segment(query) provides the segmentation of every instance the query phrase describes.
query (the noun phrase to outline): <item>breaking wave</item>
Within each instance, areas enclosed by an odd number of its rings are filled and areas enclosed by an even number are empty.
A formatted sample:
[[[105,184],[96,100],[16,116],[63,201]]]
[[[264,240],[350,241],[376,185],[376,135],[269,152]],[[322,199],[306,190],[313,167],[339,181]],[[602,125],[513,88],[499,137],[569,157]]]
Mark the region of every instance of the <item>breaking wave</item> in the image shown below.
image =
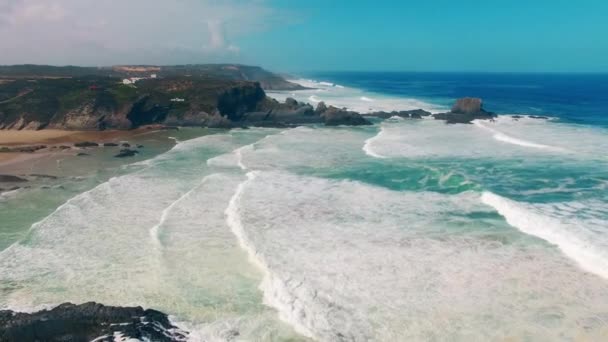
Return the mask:
[[[484,203],[493,207],[504,217],[508,223],[525,233],[538,237],[558,247],[565,254],[580,265],[584,270],[608,279],[608,240],[598,232],[601,227],[608,227],[608,222],[604,218],[608,216],[608,211],[603,204],[595,204],[595,209],[592,203],[563,203],[548,205],[520,203],[500,196],[490,192],[484,192],[481,198]]]

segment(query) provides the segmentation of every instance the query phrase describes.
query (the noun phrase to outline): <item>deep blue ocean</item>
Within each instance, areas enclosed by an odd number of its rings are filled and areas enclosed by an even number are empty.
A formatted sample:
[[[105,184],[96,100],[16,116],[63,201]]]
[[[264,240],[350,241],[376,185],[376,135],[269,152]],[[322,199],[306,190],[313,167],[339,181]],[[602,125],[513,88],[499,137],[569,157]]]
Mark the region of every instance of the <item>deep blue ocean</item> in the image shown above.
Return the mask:
[[[399,72],[319,72],[306,74],[310,78],[334,82],[341,85],[373,92],[401,97],[409,97],[449,106],[456,97],[479,97],[483,99],[486,109],[497,113],[543,115],[558,117],[567,122],[608,126],[608,74],[506,73],[449,73]]]

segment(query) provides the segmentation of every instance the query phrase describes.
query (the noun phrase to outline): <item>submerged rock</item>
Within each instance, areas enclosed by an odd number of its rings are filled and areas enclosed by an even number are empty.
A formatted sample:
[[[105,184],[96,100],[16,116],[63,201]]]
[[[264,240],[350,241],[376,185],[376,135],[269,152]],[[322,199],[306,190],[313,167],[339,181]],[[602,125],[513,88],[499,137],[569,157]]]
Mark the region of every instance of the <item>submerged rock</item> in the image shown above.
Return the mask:
[[[120,146],[116,143],[108,142],[109,143],[104,143],[103,146],[106,147],[113,147]]]
[[[0,182],[9,183],[20,183],[29,181],[27,179],[12,175],[0,175]]]
[[[383,111],[375,112],[364,115],[369,116],[377,117],[383,119],[388,119],[392,117],[410,118],[417,119],[431,115],[431,113],[422,109],[414,109],[416,110],[398,111],[387,112]]]
[[[113,157],[117,158],[121,158],[130,157],[134,156],[139,153],[138,151],[129,149],[122,149],[118,154]]]
[[[79,305],[68,303],[62,304],[50,310],[46,310],[33,313],[21,313],[10,311],[0,311],[0,341],[16,342],[41,341],[116,341],[115,336],[120,336],[124,340],[133,339],[165,342],[170,341],[186,341],[188,333],[172,325],[166,314],[152,309],[145,310],[140,307],[113,307],[91,302]]]
[[[84,142],[75,143],[74,146],[77,147],[83,148],[84,147],[95,147],[99,146],[99,144],[95,142],[86,141]]]
[[[48,147],[45,145],[33,145],[31,146],[21,146],[12,148],[6,147],[4,147],[0,148],[0,152],[11,153],[9,152],[20,153],[32,153],[42,149],[44,149]]]

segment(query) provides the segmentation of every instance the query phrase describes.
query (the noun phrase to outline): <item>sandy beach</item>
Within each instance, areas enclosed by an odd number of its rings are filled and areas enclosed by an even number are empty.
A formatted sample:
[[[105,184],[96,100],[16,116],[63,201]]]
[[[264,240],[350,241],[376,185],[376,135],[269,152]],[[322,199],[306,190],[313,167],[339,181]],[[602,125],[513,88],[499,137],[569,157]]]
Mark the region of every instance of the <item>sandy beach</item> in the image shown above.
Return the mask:
[[[11,148],[24,146],[43,145],[50,147],[61,145],[72,145],[79,142],[90,141],[99,143],[110,142],[118,142],[143,133],[153,132],[155,130],[145,127],[140,129],[125,131],[114,130],[104,131],[79,131],[57,130],[52,129],[35,131],[29,130],[22,130],[18,131],[8,130],[0,130],[0,147],[7,147]],[[63,151],[55,149],[45,148],[32,153],[12,152],[0,153],[0,173],[6,173],[21,169],[24,164],[31,164],[38,160],[64,156],[74,152],[70,150]]]

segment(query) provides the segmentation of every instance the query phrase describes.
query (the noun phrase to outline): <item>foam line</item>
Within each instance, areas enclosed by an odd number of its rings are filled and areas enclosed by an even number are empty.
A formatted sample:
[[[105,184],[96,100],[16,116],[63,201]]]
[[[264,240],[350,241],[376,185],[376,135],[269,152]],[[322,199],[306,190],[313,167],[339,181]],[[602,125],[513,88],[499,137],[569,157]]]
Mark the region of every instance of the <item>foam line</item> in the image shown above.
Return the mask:
[[[194,191],[204,184],[211,175],[207,175],[201,181],[201,182],[185,193],[163,210],[159,221],[156,225],[152,227],[149,231],[150,236],[155,246],[162,247],[162,244],[160,240],[160,230],[167,220],[169,215],[175,206],[185,199],[189,197]]]
[[[279,313],[279,318],[289,324],[300,334],[309,338],[315,338],[315,334],[301,321],[300,317],[306,317],[303,313],[304,307],[296,303],[297,301],[287,288],[286,283],[273,274],[265,261],[263,256],[258,253],[252,241],[250,241],[241,221],[240,214],[240,203],[245,189],[248,184],[254,181],[259,173],[259,171],[247,172],[247,180],[239,184],[225,211],[226,222],[237,239],[241,248],[247,252],[250,262],[260,269],[264,275],[260,288],[264,295],[264,303],[276,309]]]
[[[374,142],[382,137],[385,133],[384,127],[381,126],[380,130],[375,136],[365,140],[364,144],[362,148],[366,155],[370,156],[374,158],[382,159],[386,159],[387,157],[382,155],[375,152],[372,146]]]
[[[483,192],[481,199],[482,202],[496,209],[505,219],[512,226],[527,234],[535,236],[555,245],[567,256],[576,262],[582,269],[608,279],[608,257],[605,252],[599,251],[591,242],[584,239],[564,226],[563,221],[550,216],[544,215],[539,211],[522,204],[497,195],[490,192]]]
[[[561,152],[566,152],[566,150],[562,148],[548,145],[541,144],[516,138],[503,133],[495,129],[489,127],[483,124],[477,120],[473,121],[474,125],[483,129],[491,132],[494,134],[493,137],[495,140],[515,145],[526,147],[556,151]]]

